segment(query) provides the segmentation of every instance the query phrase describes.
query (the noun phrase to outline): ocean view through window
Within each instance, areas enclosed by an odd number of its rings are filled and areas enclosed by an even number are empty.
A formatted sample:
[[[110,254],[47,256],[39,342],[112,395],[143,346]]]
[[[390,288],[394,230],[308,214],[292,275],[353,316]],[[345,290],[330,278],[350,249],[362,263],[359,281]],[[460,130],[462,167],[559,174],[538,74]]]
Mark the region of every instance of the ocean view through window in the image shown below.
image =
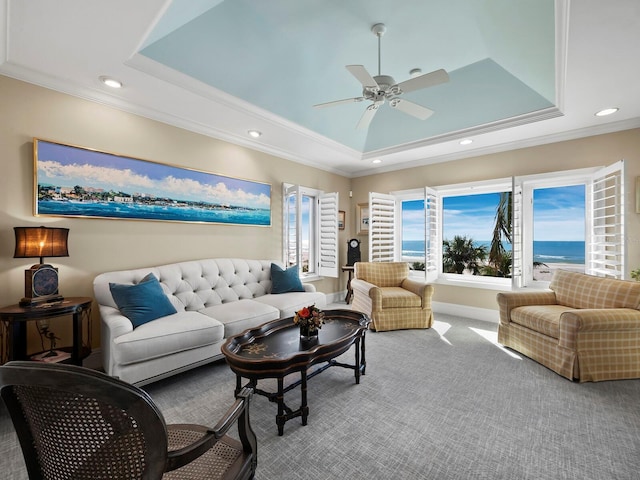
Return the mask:
[[[549,281],[555,269],[561,268],[581,272],[585,272],[585,184],[532,189],[533,207],[530,243],[526,249],[530,252],[528,257],[535,281]],[[501,206],[505,209],[502,214],[504,218],[510,210],[510,192],[491,192],[478,194],[447,196],[442,196],[442,236],[445,256],[447,247],[452,248],[454,238],[467,240],[472,249],[480,252],[476,265],[472,263],[465,269],[458,268],[458,273],[471,274],[472,268],[476,268],[476,274],[482,276],[510,277],[512,246],[510,242],[510,221],[504,226],[509,234],[502,234],[503,268],[492,267],[489,257]],[[425,243],[425,216],[423,199],[408,199],[401,202],[402,236],[400,257],[418,271],[425,263],[425,252],[428,247]],[[455,273],[454,266],[443,265],[443,273]]]

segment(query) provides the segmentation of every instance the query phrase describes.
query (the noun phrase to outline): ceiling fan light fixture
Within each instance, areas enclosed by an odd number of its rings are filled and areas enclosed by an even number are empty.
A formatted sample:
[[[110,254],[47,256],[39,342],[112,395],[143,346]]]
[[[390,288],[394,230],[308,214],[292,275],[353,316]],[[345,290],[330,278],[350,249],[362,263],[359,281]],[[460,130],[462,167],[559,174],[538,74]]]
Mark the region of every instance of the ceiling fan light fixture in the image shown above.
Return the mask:
[[[254,138],[259,138],[262,134],[262,132],[255,130],[251,129],[253,130],[248,130],[248,135]]]
[[[123,83],[120,81],[111,77],[107,76],[100,76],[99,79],[102,83],[111,88],[118,89],[123,87]]]
[[[599,111],[595,113],[595,116],[600,116],[598,117],[610,115],[617,112],[620,109],[617,107],[613,107],[611,108],[607,108]]]

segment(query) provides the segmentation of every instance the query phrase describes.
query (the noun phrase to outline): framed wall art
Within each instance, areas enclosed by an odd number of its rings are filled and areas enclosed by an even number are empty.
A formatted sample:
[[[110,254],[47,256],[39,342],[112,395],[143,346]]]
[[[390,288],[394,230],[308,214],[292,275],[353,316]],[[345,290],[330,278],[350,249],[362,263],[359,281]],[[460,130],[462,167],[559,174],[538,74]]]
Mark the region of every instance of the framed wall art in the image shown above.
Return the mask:
[[[263,183],[168,165],[110,153],[38,139],[34,139],[34,215],[55,216],[188,222],[264,226],[271,226],[271,185]]]
[[[369,230],[369,207],[367,203],[361,203],[357,205],[357,211],[356,220],[357,224],[356,233],[359,235],[363,235],[368,234]]]
[[[345,211],[338,211],[338,229],[340,230],[344,230],[345,228],[345,215],[346,215]]]

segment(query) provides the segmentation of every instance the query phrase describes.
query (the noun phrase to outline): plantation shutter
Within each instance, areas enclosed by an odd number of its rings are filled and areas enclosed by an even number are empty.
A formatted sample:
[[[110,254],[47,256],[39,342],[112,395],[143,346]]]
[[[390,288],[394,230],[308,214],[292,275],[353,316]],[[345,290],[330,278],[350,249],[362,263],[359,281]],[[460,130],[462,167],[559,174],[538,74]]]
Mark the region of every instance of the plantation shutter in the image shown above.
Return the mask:
[[[395,260],[395,229],[396,201],[394,196],[380,193],[370,192],[369,195],[369,262],[391,262]]]
[[[319,221],[319,252],[318,256],[319,260],[318,270],[318,274],[322,276],[333,277],[338,277],[338,192],[321,194],[318,199]]]
[[[603,168],[594,174],[587,190],[587,206],[590,224],[587,232],[586,273],[599,276],[622,279],[625,274],[625,236],[624,201],[624,162],[620,161],[610,166]]]
[[[512,238],[512,262],[511,271],[513,288],[520,288],[524,285],[523,272],[523,236],[522,232],[523,226],[523,213],[522,202],[523,198],[522,191],[522,184],[514,176],[512,179],[512,193],[511,197],[512,205],[512,230],[511,234]]]
[[[433,189],[425,186],[425,274],[427,283],[437,280],[439,272],[439,262],[442,246],[441,231],[439,219],[441,218],[439,211],[441,207],[441,200],[439,194]]]

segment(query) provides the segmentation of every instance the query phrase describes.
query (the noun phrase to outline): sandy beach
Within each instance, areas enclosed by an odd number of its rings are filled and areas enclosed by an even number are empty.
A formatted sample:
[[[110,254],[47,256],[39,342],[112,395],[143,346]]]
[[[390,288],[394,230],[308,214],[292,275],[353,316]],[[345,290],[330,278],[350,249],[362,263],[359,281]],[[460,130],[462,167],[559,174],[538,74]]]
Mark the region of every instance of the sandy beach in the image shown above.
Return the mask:
[[[584,265],[573,264],[567,263],[546,263],[545,265],[535,266],[533,274],[533,279],[537,281],[550,281],[552,277],[555,270],[559,269],[577,272],[584,273],[585,269]]]

